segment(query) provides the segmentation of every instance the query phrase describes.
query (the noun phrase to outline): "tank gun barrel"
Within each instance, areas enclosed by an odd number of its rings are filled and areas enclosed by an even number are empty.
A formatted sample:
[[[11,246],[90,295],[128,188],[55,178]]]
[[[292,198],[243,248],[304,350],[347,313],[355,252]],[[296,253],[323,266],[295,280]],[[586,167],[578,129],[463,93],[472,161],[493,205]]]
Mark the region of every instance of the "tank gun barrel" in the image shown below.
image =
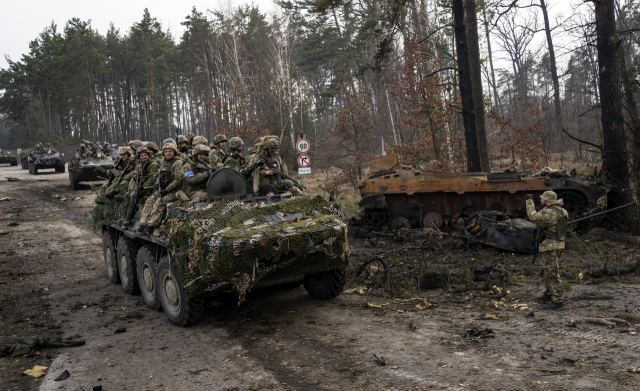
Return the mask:
[[[589,216],[568,222],[567,226],[568,225],[576,224],[576,223],[588,220],[595,217],[613,212],[614,211],[626,208],[630,206],[638,204],[635,201],[630,203],[601,212],[593,214]]]

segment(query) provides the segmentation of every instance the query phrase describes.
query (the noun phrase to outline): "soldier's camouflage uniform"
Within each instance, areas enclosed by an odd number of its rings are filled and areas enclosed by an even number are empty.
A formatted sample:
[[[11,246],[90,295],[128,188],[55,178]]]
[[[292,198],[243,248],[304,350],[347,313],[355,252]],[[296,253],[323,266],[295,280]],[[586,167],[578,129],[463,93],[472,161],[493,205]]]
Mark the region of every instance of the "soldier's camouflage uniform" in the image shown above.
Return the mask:
[[[545,231],[545,238],[538,248],[540,255],[542,267],[542,273],[546,291],[543,293],[552,297],[552,301],[557,304],[563,303],[563,293],[562,282],[559,273],[559,262],[565,248],[565,237],[558,235],[558,218],[564,216],[565,221],[568,220],[568,212],[560,206],[563,206],[562,200],[557,200],[550,206],[546,206],[538,212],[536,212],[533,200],[527,198],[526,205],[527,213],[530,221],[538,223]]]
[[[302,195],[302,193],[289,179],[282,179],[279,185],[275,172],[273,175],[265,175],[265,173],[269,168],[267,164],[266,164],[260,171],[260,187],[270,184],[280,191],[288,191],[295,195]],[[269,148],[275,145],[277,148],[277,142],[272,140],[270,141],[265,140],[259,152],[258,160],[263,159],[272,167],[284,174],[288,176],[288,170],[286,165],[277,152],[272,156],[269,152]]]
[[[128,165],[131,158],[131,154],[128,148],[125,150],[130,156],[128,160],[117,159],[118,164],[112,169],[106,170],[105,174],[107,178],[113,175],[114,179],[109,187],[107,187],[107,183],[103,184],[95,193],[100,197],[104,196],[104,194],[116,188],[120,183],[119,179],[122,171]],[[133,164],[130,164],[128,170],[122,175],[127,175],[132,169]],[[118,153],[121,155],[123,153]]]
[[[183,163],[182,159],[177,154],[177,146],[174,144],[169,144],[169,146],[163,144],[163,151],[166,149],[173,149],[176,156],[169,160],[163,159],[162,165],[160,166],[160,170],[166,169],[168,173],[167,185],[165,189],[169,192],[163,197],[160,197],[159,193],[155,192],[145,203],[142,213],[140,222],[142,226],[149,227],[157,227],[162,219],[165,208],[165,204],[175,201],[178,197],[176,193],[180,190],[183,174],[182,169]]]
[[[159,169],[158,163],[150,158],[146,162],[142,163],[140,160],[139,165],[133,173],[133,178],[130,180],[133,181],[133,189],[132,189],[126,193],[123,209],[125,211],[124,222],[127,226],[134,217],[137,205],[145,205],[146,200],[150,197],[154,190],[153,188],[156,182]],[[140,187],[136,193],[136,189],[137,175],[141,176],[139,179]]]
[[[194,155],[183,167],[183,172],[182,189],[191,201],[203,201],[207,200],[206,186],[211,173],[210,169],[217,168],[210,163],[207,157],[204,163],[198,164],[197,154]],[[194,148],[194,152],[199,151],[198,147]],[[208,168],[202,168],[203,165]]]

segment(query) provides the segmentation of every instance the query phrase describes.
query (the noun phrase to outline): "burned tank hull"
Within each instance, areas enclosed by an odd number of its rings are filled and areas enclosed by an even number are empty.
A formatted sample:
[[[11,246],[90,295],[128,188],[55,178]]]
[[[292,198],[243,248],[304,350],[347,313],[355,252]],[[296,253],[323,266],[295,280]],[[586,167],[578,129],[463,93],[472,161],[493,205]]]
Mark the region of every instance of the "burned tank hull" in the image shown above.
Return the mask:
[[[69,163],[68,168],[70,185],[74,190],[78,190],[80,182],[89,182],[106,180],[106,171],[114,168],[114,162],[112,158],[101,155],[78,159],[74,157]]]
[[[439,228],[450,225],[460,230],[460,220],[481,211],[496,210],[507,212],[519,217],[526,217],[525,203],[527,194],[532,194],[537,201],[544,191],[553,190],[564,200],[565,207],[572,218],[584,212],[586,208],[608,193],[611,187],[600,180],[594,180],[552,171],[539,173],[535,175],[524,173],[453,173],[431,172],[412,167],[403,166],[398,163],[397,154],[373,160],[365,177],[359,184],[362,199],[359,205],[364,208],[364,223],[370,225],[383,225],[388,224],[390,228],[405,226],[409,224],[413,227]]]
[[[12,153],[8,151],[2,151],[0,154],[0,164],[9,164],[12,166],[16,166],[17,164],[17,157]]]

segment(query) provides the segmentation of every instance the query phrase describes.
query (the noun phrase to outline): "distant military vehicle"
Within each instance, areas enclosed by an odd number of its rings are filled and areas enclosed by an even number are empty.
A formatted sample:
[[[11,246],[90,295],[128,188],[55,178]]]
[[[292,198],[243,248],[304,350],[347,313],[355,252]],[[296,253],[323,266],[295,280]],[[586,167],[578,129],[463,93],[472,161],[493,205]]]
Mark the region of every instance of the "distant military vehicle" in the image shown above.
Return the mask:
[[[29,153],[28,158],[28,169],[31,174],[37,175],[39,170],[44,169],[55,169],[56,172],[63,173],[65,172],[65,163],[64,154],[58,152],[52,148],[43,148],[38,151],[34,150]]]
[[[187,326],[198,322],[203,314],[203,292],[231,285],[239,293],[241,302],[252,287],[301,282],[312,298],[329,299],[337,296],[342,292],[345,282],[345,269],[348,265],[347,225],[343,223],[341,206],[319,197],[293,197],[290,192],[269,196],[257,196],[256,182],[249,186],[241,174],[229,168],[222,168],[211,174],[207,184],[208,202],[176,202],[166,205],[167,213],[155,235],[145,236],[134,231],[139,225],[139,214],[135,219],[135,223],[126,230],[115,222],[120,204],[113,199],[104,205],[97,205],[92,213],[93,224],[102,230],[104,259],[108,277],[115,283],[121,283],[125,291],[130,294],[141,292],[145,303],[154,310],[163,309],[170,321],[179,326]]]
[[[17,166],[17,159],[16,155],[7,150],[1,150],[0,148],[0,164],[4,164],[8,163],[12,166]]]
[[[28,169],[28,156],[32,150],[33,149],[22,149],[20,153],[20,160],[22,169]]]
[[[80,182],[87,182],[98,181],[107,179],[105,174],[107,170],[114,168],[114,160],[110,157],[105,156],[104,154],[97,145],[93,144],[91,149],[88,153],[87,157],[81,158],[73,157],[68,165],[68,169],[70,186],[75,190],[79,189]]]
[[[397,155],[391,155],[371,160],[369,169],[359,186],[362,198],[359,205],[364,208],[363,224],[373,226],[387,226],[393,231],[407,226],[416,227],[439,228],[443,226],[452,226],[459,229],[464,218],[481,211],[495,211],[508,212],[520,217],[526,217],[525,205],[526,194],[541,195],[544,191],[553,190],[564,200],[564,207],[572,218],[585,212],[587,207],[609,192],[612,187],[601,179],[596,180],[567,174],[560,170],[543,170],[534,174],[515,172],[477,173],[454,173],[432,172],[399,164]]]

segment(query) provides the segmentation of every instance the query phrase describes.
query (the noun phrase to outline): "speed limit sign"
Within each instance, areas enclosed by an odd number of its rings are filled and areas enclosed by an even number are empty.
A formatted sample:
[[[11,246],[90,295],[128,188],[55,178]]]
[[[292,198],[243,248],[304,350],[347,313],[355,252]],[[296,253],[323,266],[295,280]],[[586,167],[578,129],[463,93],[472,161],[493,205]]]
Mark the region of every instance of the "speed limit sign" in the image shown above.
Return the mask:
[[[308,153],[310,149],[310,145],[309,141],[303,138],[300,139],[296,141],[296,148],[298,152],[302,154],[307,153]]]

